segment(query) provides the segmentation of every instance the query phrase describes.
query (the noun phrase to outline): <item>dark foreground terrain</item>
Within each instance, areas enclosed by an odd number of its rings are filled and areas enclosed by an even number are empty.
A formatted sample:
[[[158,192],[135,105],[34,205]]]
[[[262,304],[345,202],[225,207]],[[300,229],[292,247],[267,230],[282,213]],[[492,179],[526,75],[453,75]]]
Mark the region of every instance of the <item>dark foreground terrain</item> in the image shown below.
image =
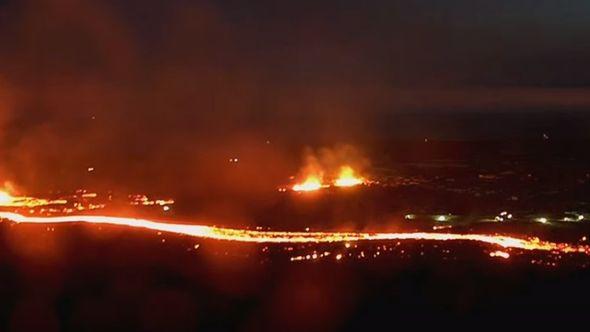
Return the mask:
[[[543,254],[527,253],[515,254],[508,259],[490,257],[480,245],[467,243],[434,244],[411,241],[398,245],[376,257],[372,255],[385,244],[360,245],[347,251],[341,245],[327,246],[325,250],[339,249],[355,255],[338,261],[331,257],[310,261],[291,261],[292,255],[282,246],[239,245],[106,227],[99,231],[93,226],[60,226],[49,232],[39,226],[15,226],[5,223],[0,226],[3,237],[0,249],[1,330],[14,331],[119,331],[266,330],[330,330],[395,329],[406,324],[425,327],[434,322],[445,324],[494,323],[516,319],[529,325],[548,320],[585,320],[587,299],[590,295],[590,274],[582,258],[562,260]],[[34,236],[35,241],[23,239]],[[362,251],[366,257],[358,259]]]

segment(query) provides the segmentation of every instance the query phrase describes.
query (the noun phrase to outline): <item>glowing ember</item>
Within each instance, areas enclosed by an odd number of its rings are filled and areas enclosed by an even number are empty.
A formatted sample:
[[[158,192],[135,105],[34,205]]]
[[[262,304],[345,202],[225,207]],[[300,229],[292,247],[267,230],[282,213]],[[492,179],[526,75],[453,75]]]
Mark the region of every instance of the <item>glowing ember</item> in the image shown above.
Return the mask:
[[[584,245],[542,241],[537,238],[521,238],[499,235],[475,234],[441,233],[416,232],[408,233],[378,233],[356,232],[303,232],[263,231],[244,229],[223,228],[203,225],[175,224],[144,219],[126,218],[103,216],[73,216],[51,217],[28,217],[18,214],[7,212],[0,212],[0,219],[5,219],[17,223],[34,223],[41,224],[72,223],[76,222],[96,224],[108,224],[133,227],[180,234],[208,239],[254,243],[325,243],[363,241],[419,240],[436,241],[473,241],[501,247],[526,250],[555,251],[563,253],[577,253],[590,255],[590,246]]]
[[[349,166],[343,166],[340,170],[339,177],[335,180],[334,185],[338,187],[350,187],[365,183],[363,179],[359,177],[357,177],[353,169]]]
[[[490,257],[498,257],[502,258],[507,259],[510,257],[510,254],[506,252],[502,251],[493,251],[495,252],[490,252]]]
[[[19,207],[32,208],[41,206],[56,205],[65,204],[68,202],[64,200],[50,200],[31,197],[21,196],[14,196],[9,193],[5,191],[0,191],[0,207]]]
[[[136,195],[130,195],[128,196],[131,205],[136,205],[136,206],[140,205],[147,206],[155,206],[153,205],[161,206],[172,205],[176,202],[172,199],[165,199],[151,200],[145,195],[138,194]]]
[[[305,181],[301,183],[296,184],[291,188],[295,191],[302,191],[306,192],[309,191],[313,191],[321,189],[323,186],[321,181],[321,177],[316,175],[309,175],[305,180]]]
[[[10,189],[0,190],[0,208],[12,208],[15,210],[25,211],[30,214],[45,215],[54,215],[71,214],[77,212],[103,209],[108,206],[101,200],[103,198],[97,193],[88,191],[84,189],[76,190],[74,194],[67,194],[53,199],[24,196],[17,196],[12,194]],[[135,206],[159,206],[166,212],[171,210],[171,206],[175,204],[175,201],[171,199],[151,199],[144,195],[128,195],[126,203]],[[109,194],[108,199],[110,201],[114,200],[112,194]]]

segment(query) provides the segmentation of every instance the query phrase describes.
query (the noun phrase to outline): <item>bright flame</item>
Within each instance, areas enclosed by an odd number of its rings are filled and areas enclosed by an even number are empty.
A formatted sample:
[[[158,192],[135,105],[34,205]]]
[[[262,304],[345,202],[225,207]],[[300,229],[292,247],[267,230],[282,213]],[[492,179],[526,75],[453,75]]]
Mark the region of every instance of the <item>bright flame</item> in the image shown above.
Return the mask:
[[[321,189],[323,186],[320,177],[316,175],[309,175],[305,180],[305,181],[301,183],[296,184],[291,188],[295,191],[313,191]]]
[[[126,218],[103,216],[72,216],[50,217],[27,217],[19,214],[7,212],[0,212],[0,219],[5,219],[17,223],[53,224],[58,223],[76,223],[106,224],[133,227],[180,234],[202,238],[216,240],[233,241],[249,243],[324,243],[364,241],[420,240],[437,241],[472,241],[491,245],[503,248],[510,248],[526,250],[555,251],[563,253],[576,253],[590,255],[590,246],[584,245],[543,241],[537,238],[520,238],[501,235],[417,232],[407,233],[378,233],[356,232],[300,232],[278,231],[261,231],[257,230],[224,228],[204,225],[175,224],[144,219]],[[505,257],[507,253],[494,252],[494,256]]]
[[[349,166],[344,166],[342,167],[341,167],[339,175],[337,179],[335,180],[334,185],[338,187],[349,187],[358,185],[364,183],[364,182],[363,178],[357,177],[353,169]]]
[[[14,201],[14,197],[7,192],[5,191],[0,191],[0,205],[9,205]]]

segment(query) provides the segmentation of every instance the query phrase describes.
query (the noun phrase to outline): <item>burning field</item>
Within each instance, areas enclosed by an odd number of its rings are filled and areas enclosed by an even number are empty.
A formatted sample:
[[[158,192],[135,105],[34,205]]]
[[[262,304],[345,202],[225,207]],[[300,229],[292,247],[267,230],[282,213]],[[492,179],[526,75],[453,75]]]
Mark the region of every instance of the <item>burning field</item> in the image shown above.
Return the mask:
[[[243,225],[239,227],[226,227],[182,218],[173,213],[176,201],[171,198],[151,198],[143,194],[129,194],[119,197],[111,192],[101,194],[81,189],[69,194],[46,197],[17,196],[9,182],[7,188],[0,192],[0,219],[18,225],[35,224],[53,229],[61,224],[90,224],[96,227],[110,226],[152,231],[193,238],[197,241],[204,240],[220,241],[221,245],[226,242],[265,245],[279,245],[294,251],[289,261],[334,259],[338,261],[350,258],[366,258],[364,249],[340,251],[343,244],[346,249],[371,246],[373,242],[384,249],[373,254],[372,258],[388,253],[390,245],[399,245],[403,242],[422,242],[437,246],[449,242],[472,242],[482,247],[483,252],[489,252],[489,257],[506,259],[529,251],[549,257],[544,259],[531,259],[531,263],[548,261],[550,265],[556,266],[558,260],[574,255],[579,257],[573,261],[584,262],[581,266],[586,266],[585,257],[590,261],[590,246],[586,244],[587,237],[583,236],[571,242],[552,241],[525,233],[498,231],[491,232],[481,225],[491,224],[519,224],[526,221],[541,225],[549,223],[548,217],[531,217],[503,211],[494,216],[471,216],[467,218],[451,214],[421,214],[410,213],[389,216],[383,228],[396,229],[396,231],[373,230],[351,230],[343,231],[305,227],[305,229],[289,230],[271,229],[269,225],[261,226]],[[295,183],[287,187],[280,187],[274,196],[283,201],[288,200],[297,205],[297,200],[322,199],[302,196],[319,194],[334,197],[337,201],[340,194],[355,194],[357,200],[393,186],[397,189],[400,185],[388,182],[387,178],[377,179],[368,175],[365,159],[353,155],[358,153],[348,146],[345,150],[323,150],[320,158],[310,151],[306,152],[305,163],[298,175],[290,178]],[[561,223],[585,224],[585,214],[576,212],[564,212]],[[303,246],[308,253],[296,255],[295,246]],[[351,164],[364,165],[364,171],[353,168]],[[337,249],[322,252],[324,247],[332,247]],[[559,220],[552,220],[552,225]],[[342,228],[336,224],[335,229]],[[140,218],[135,215],[146,215]]]
[[[489,289],[514,292],[521,287],[536,292],[543,283],[573,274],[585,276],[590,260],[589,226],[586,220],[590,213],[581,202],[568,200],[567,191],[552,197],[555,209],[532,211],[515,197],[526,197],[537,206],[547,198],[534,194],[543,191],[539,183],[518,189],[498,185],[501,176],[521,178],[519,173],[505,175],[501,170],[488,171],[485,176],[463,176],[472,172],[484,174],[482,169],[456,172],[444,165],[435,175],[411,164],[399,163],[395,169],[375,168],[359,156],[334,158],[335,153],[306,153],[298,173],[268,189],[248,220],[234,221],[196,212],[190,198],[82,189],[29,196],[9,183],[0,192],[0,214],[4,268],[18,273],[3,282],[13,286],[18,275],[27,276],[25,289],[36,289],[35,280],[48,277],[46,286],[59,293],[48,298],[74,302],[75,309],[66,306],[58,312],[71,330],[92,326],[112,329],[135,329],[139,314],[152,311],[149,306],[165,304],[171,307],[159,317],[141,316],[142,324],[177,329],[200,326],[208,329],[237,327],[224,320],[215,305],[244,306],[250,310],[261,310],[248,316],[253,322],[239,320],[240,313],[230,313],[240,324],[256,324],[255,329],[297,328],[328,329],[366,324],[366,314],[378,325],[385,319],[379,308],[395,308],[398,320],[413,319],[419,313],[442,314],[449,320],[467,311],[481,315],[496,315],[509,309],[498,303],[502,295],[475,288],[479,283]],[[131,307],[123,312],[94,303],[95,309],[123,317],[97,317],[80,307],[84,291],[95,282],[115,299],[126,301]],[[414,293],[432,282],[455,285],[446,289],[429,286],[430,295],[418,296]],[[33,304],[26,302],[16,309],[41,314],[50,307],[27,309]],[[583,188],[584,173],[572,173],[572,179]],[[3,287],[7,298],[16,299],[20,293]],[[378,295],[384,287],[389,291],[396,301]],[[535,297],[522,299],[531,308],[536,308]],[[535,281],[518,281],[522,274],[532,275]],[[369,312],[355,306],[363,304],[376,312]],[[471,286],[464,285],[466,277],[476,281]],[[479,213],[468,211],[475,203]],[[431,303],[432,292],[440,302]],[[536,170],[523,168],[525,175]]]

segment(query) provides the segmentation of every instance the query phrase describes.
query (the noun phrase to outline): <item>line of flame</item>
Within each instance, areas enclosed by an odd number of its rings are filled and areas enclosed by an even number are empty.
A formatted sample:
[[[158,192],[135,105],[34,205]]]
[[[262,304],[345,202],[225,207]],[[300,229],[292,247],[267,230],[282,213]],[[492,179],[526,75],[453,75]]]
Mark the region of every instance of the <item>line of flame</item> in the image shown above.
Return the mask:
[[[8,212],[0,212],[0,219],[9,220],[16,223],[36,223],[43,224],[66,223],[74,223],[78,222],[96,224],[107,224],[147,229],[180,234],[207,239],[255,243],[321,243],[371,241],[405,240],[458,241],[473,241],[502,247],[527,250],[558,251],[564,253],[581,253],[590,255],[590,246],[573,244],[542,241],[537,238],[520,238],[501,235],[442,233],[419,232],[405,233],[379,233],[357,232],[299,232],[277,231],[260,231],[245,229],[235,229],[201,225],[175,224],[144,219],[127,218],[103,216],[81,216],[41,217],[30,217]]]

